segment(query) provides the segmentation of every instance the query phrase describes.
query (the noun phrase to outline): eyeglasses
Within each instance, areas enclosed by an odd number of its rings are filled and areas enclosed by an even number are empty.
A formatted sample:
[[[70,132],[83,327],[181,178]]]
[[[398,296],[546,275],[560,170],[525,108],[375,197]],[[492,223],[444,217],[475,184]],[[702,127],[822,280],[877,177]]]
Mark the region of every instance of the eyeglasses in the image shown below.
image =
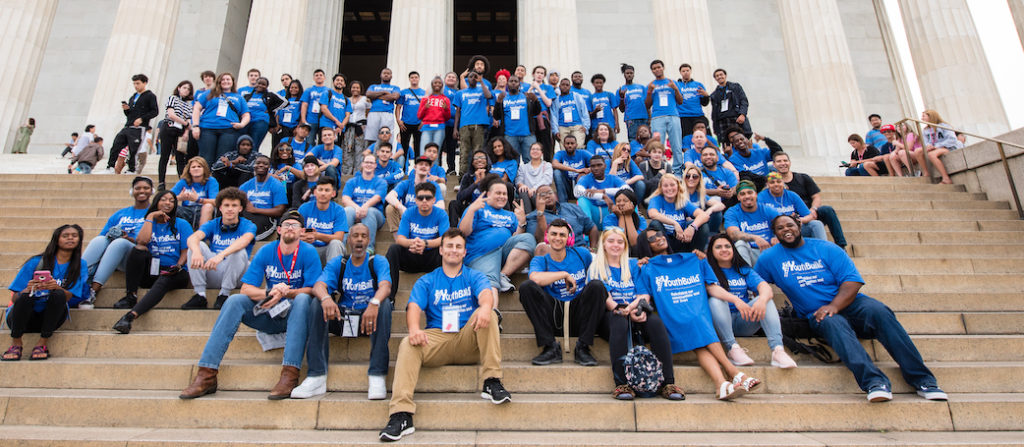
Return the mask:
[[[284,223],[280,225],[281,228],[286,229],[297,229],[302,228],[302,225],[298,223]]]
[[[647,239],[648,242],[653,242],[659,239],[663,239],[665,237],[663,233],[658,232],[648,236]]]
[[[389,131],[383,131],[383,130],[378,133],[380,134],[389,134],[390,136],[391,132]]]
[[[431,195],[419,195],[421,196],[416,196],[416,200],[427,201],[427,200],[431,200],[435,197]]]
[[[697,174],[689,174],[685,176],[685,179],[699,179],[701,175]]]
[[[549,190],[545,190],[547,191],[539,192],[536,194],[539,196],[549,196],[554,194],[554,192]]]
[[[488,158],[485,156],[475,156],[474,155],[473,160],[485,160]]]

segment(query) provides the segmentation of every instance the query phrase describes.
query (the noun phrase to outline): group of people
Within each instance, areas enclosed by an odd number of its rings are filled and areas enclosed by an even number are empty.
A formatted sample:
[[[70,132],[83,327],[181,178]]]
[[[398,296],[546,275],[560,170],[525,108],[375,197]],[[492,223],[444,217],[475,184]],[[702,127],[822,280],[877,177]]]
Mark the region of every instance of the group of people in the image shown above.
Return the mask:
[[[345,145],[354,129],[341,76],[314,98],[293,79],[286,84],[288,101],[299,100],[282,120],[251,135],[252,95],[268,95],[266,81],[250,70],[251,91],[236,94],[233,75],[222,74],[194,99],[192,117],[172,132],[199,139],[199,155],[179,161],[180,178],[170,190],[142,175],[131,180],[132,205],[116,212],[83,251],[83,231],[74,225],[57,228],[46,251],[26,262],[10,287],[16,298],[7,319],[14,342],[2,359],[21,359],[21,334],[38,329],[43,337],[32,358],[48,357],[47,340],[74,307],[89,308],[115,270],[124,270],[127,294],[113,306],[129,310],[112,327],[123,334],[171,290],[192,287],[195,293],[181,308],[208,309],[207,289],[219,290],[212,306],[220,312],[199,361],[197,377],[179,396],[188,400],[216,392],[219,365],[241,322],[259,331],[261,343],[284,347],[281,375],[269,399],[307,398],[325,394],[330,333],[344,337],[369,336],[368,399],[385,399],[392,317],[402,272],[423,273],[408,292],[407,329],[397,355],[388,422],[379,439],[391,442],[413,432],[414,392],[421,367],[478,363],[482,397],[500,405],[512,399],[502,384],[499,295],[517,290],[540,351],[531,363],[545,365],[563,361],[555,330],[567,310],[575,363],[595,366],[594,337],[608,340],[616,400],[647,396],[627,381],[624,358],[633,342],[648,344],[662,366],[663,380],[652,394],[676,401],[686,398],[673,376],[673,354],[692,350],[715,385],[714,396],[727,401],[758,389],[762,382],[738,369],[755,363],[735,338],[765,332],[773,367],[797,367],[782,345],[782,327],[770,284],[778,285],[800,316],[835,349],[872,402],[891,400],[890,381],[871,361],[856,337],[877,337],[899,363],[905,379],[926,399],[946,398],[891,309],[858,291],[864,283],[846,252],[841,223],[810,176],[792,171],[790,158],[776,141],[751,133],[742,88],[727,82],[724,69],[714,72],[720,88],[710,93],[689,77],[690,66],[682,65],[680,82],[665,79],[662,61],[650,63],[656,80],[647,86],[624,87],[617,96],[603,91],[604,76],[593,76],[594,94],[576,93],[582,74],[543,83],[548,72],[537,66],[532,85],[520,81],[526,71],[500,72],[493,85],[484,78],[488,61],[478,56],[455,82],[460,88],[448,100],[449,79],[433,78],[429,95],[391,87],[388,68],[367,92],[366,123],[356,125],[369,144],[349,153]],[[450,118],[463,156],[462,181],[449,187],[449,172],[440,165],[448,143],[445,124]],[[274,145],[270,157],[257,152],[262,136],[287,122],[297,123]],[[377,232],[386,225],[394,238],[383,257],[376,250]],[[619,109],[633,136],[628,144],[615,142]],[[714,137],[699,104],[714,103]],[[169,100],[166,111],[180,118],[189,109]],[[562,147],[555,155],[540,135],[545,132]],[[525,269],[529,278],[515,285],[512,277]],[[663,159],[667,134],[673,166]],[[327,81],[320,70],[313,77],[318,88]],[[257,99],[273,116],[274,101]],[[409,134],[410,140],[394,142],[394,133]],[[628,86],[634,67],[623,66]],[[299,382],[303,359],[309,369]],[[530,120],[548,111],[547,120]]]
[[[929,163],[933,166],[940,176],[940,182],[944,184],[952,183],[941,157],[949,152],[965,147],[966,135],[953,131],[948,123],[943,120],[937,111],[929,109],[922,112],[920,120],[931,124],[920,128],[923,135],[918,135],[917,126],[912,126],[902,122],[896,125],[890,124],[883,125],[881,117],[875,113],[868,117],[872,128],[864,135],[852,134],[847,138],[852,150],[849,162],[845,162],[840,166],[846,168],[845,176],[869,176],[890,175],[894,176],[919,175],[930,178]]]

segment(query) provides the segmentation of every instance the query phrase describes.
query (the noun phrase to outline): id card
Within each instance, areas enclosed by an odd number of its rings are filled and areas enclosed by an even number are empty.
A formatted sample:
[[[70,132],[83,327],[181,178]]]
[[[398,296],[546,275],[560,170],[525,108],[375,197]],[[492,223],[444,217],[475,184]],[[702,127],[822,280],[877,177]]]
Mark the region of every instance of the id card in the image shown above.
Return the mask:
[[[321,105],[319,102],[314,102],[312,106],[312,113],[316,114],[320,113]]]
[[[285,112],[283,115],[282,121],[285,122],[291,122],[292,120],[292,113],[290,112]]]
[[[175,122],[172,121],[171,124],[172,127],[179,129],[183,129],[183,125],[181,123]]]
[[[226,117],[229,105],[228,104],[228,99],[224,98],[218,100],[218,104],[216,114],[219,117]]]
[[[727,112],[729,109],[729,101],[728,99],[724,99],[721,103],[720,112]]]
[[[668,94],[666,93],[660,93],[659,96],[659,106],[662,107],[667,107],[668,105]]]
[[[573,121],[573,117],[572,108],[564,108],[562,109],[563,121],[565,123],[569,123]]]
[[[268,310],[268,314],[269,314],[271,318],[284,318],[286,317],[291,306],[291,300],[282,299],[275,305]]]
[[[448,333],[455,333],[460,331],[459,323],[459,311],[452,309],[447,309],[443,311],[442,320],[442,328],[443,332]]]
[[[343,324],[342,337],[353,338],[358,336],[361,314],[343,314]]]
[[[513,120],[519,120],[520,118],[520,109],[517,107],[514,107],[510,108],[510,119]]]
[[[603,119],[604,117],[604,108],[600,108],[602,109],[597,110],[595,115],[597,119]]]
[[[160,258],[158,257],[151,258],[150,273],[151,276],[156,276],[160,274]]]

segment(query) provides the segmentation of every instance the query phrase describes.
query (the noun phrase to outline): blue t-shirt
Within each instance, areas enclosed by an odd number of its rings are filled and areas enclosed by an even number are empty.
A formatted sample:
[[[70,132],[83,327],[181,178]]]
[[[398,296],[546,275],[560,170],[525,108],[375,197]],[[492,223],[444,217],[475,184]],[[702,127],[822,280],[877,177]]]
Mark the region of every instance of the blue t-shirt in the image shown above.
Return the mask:
[[[301,102],[306,104],[307,108],[305,117],[306,123],[315,124],[319,123],[320,114],[319,110],[320,106],[320,97],[326,95],[329,90],[327,86],[319,86],[313,85],[304,90],[301,98]]]
[[[871,129],[865,135],[864,139],[867,144],[875,147],[881,149],[881,146],[888,142],[887,137],[877,129]]]
[[[345,272],[340,290],[342,294],[339,305],[347,309],[362,310],[366,309],[370,301],[374,296],[377,289],[373,283],[373,277],[370,272],[369,266],[371,258],[366,257],[361,265],[357,266],[349,259],[345,268]],[[317,282],[322,282],[327,286],[328,294],[339,290],[338,279],[345,256],[336,256],[328,261],[318,278]],[[390,267],[386,258],[381,255],[375,255],[372,259],[373,267],[376,274],[378,285],[383,282],[390,282]]]
[[[305,220],[304,227],[314,229],[319,233],[328,234],[332,234],[349,231],[346,214],[344,208],[335,202],[330,201],[326,210],[321,210],[316,206],[315,200],[301,205],[298,210]],[[326,245],[326,242],[317,240],[312,244],[318,247]]]
[[[305,139],[301,142],[297,141],[292,137],[288,137],[281,140],[282,142],[286,142],[293,148],[293,156],[296,161],[297,166],[301,171],[301,163],[305,156],[310,150],[310,142]]]
[[[507,94],[502,98],[503,122],[506,136],[526,136],[531,135],[529,123],[527,96],[521,92],[516,94]]]
[[[749,171],[761,175],[766,175],[774,169],[771,165],[770,151],[766,148],[755,146],[751,148],[749,157],[742,156],[738,150],[734,150],[729,160],[738,171]]]
[[[261,209],[270,209],[282,205],[287,205],[288,201],[286,186],[281,182],[268,176],[264,182],[258,182],[256,176],[241,185],[239,189],[247,194],[249,202],[255,207]]]
[[[176,195],[186,190],[197,193],[199,199],[214,199],[219,192],[219,184],[215,178],[209,177],[205,183],[195,184],[188,184],[185,179],[180,179],[171,189]],[[198,205],[197,203],[190,201],[181,201],[180,206],[189,206]]]
[[[718,284],[717,278],[708,263],[689,253],[654,256],[644,267],[637,282],[637,295],[650,295],[668,331],[673,352],[681,352],[718,341],[711,323],[711,317],[706,284]],[[700,329],[696,323],[706,323],[699,326],[710,327],[710,334]]]
[[[379,98],[372,101],[369,112],[386,112],[390,113],[394,111],[394,103],[391,101],[387,101]],[[367,89],[367,93],[381,91],[389,93],[401,93],[401,89],[395,85],[389,84],[373,84]]]
[[[758,202],[756,211],[750,212],[744,211],[741,205],[737,204],[731,207],[724,214],[725,228],[734,227],[738,227],[741,232],[756,235],[769,242],[773,236],[770,226],[770,222],[781,213],[769,204]]]
[[[529,272],[568,272],[575,281],[576,286],[573,292],[569,293],[566,288],[566,281],[562,278],[542,288],[551,296],[561,301],[570,301],[579,296],[587,281],[587,272],[594,256],[586,248],[574,247],[566,247],[566,256],[561,262],[555,261],[549,253],[541,257],[535,257],[530,261]]]
[[[575,126],[583,124],[581,115],[589,112],[585,110],[579,110],[577,106],[575,92],[571,91],[567,94],[558,96],[558,110],[553,112],[557,114],[556,120],[558,126],[565,127]]]
[[[241,280],[242,283],[260,287],[266,279],[266,289],[270,289],[279,283],[285,283],[294,289],[308,287],[312,287],[321,274],[321,265],[320,258],[315,248],[310,244],[300,241],[297,251],[290,254],[283,254],[279,257],[279,241],[274,241],[263,246],[254,256]]]
[[[333,144],[331,149],[326,148],[324,144],[320,144],[315,146],[309,151],[308,155],[313,155],[323,162],[328,163],[335,159],[339,161],[339,164],[343,159],[343,150],[339,145]]]
[[[105,225],[100,231],[100,235],[106,235],[109,230],[115,226],[119,226],[127,236],[135,238],[145,219],[148,209],[144,208],[139,209],[132,207],[127,207],[117,211],[109,217]]]
[[[595,154],[583,149],[576,149],[571,156],[566,150],[560,150],[554,154],[554,159],[565,165],[575,169],[580,169],[589,166],[589,160]],[[581,175],[579,173],[568,171],[562,171],[571,179],[575,179]]]
[[[346,114],[352,113],[351,101],[343,94],[329,89],[327,92],[321,95],[318,100],[321,105],[321,109],[327,107],[331,113],[339,122],[344,121]],[[319,122],[320,127],[336,127],[336,123],[328,118],[322,113]],[[344,128],[340,131],[343,135]]]
[[[484,96],[483,89],[480,84],[473,88],[468,88],[460,90],[455,94],[453,101],[453,106],[458,108],[460,114],[459,123],[460,127],[470,125],[490,125],[490,117],[487,110],[489,102]]]
[[[216,98],[209,98],[205,94],[197,97],[196,101],[203,107],[199,121],[199,127],[202,129],[226,129],[231,128],[231,124],[241,122],[241,116],[249,111],[247,104],[243,97],[237,93],[227,92]]]
[[[70,262],[62,264],[54,262],[54,266],[51,275],[61,287],[72,293],[72,297],[68,302],[68,306],[74,306],[89,296],[88,273],[87,261],[80,259],[79,274],[75,284],[67,284],[65,280]],[[34,272],[38,270],[40,264],[41,256],[34,256],[22,265],[8,289],[17,294],[27,289],[27,284],[33,277]],[[33,308],[34,312],[42,312],[45,308],[49,297],[35,301]],[[37,291],[36,296],[44,296],[42,292]]]
[[[685,200],[682,208],[678,208],[674,203],[666,201],[662,195],[657,195],[650,198],[648,208],[650,210],[654,209],[678,223],[685,229],[691,219],[693,219],[694,212],[700,209],[688,200]],[[665,233],[668,235],[673,235],[675,230],[673,226],[665,225]]]
[[[740,267],[739,270],[730,267],[721,269],[726,277],[728,284],[726,288],[732,294],[738,297],[746,303],[751,304],[757,297],[757,287],[764,281],[758,273],[753,269],[749,267]],[[734,313],[739,312],[734,303],[729,303],[730,311]]]
[[[706,179],[717,188],[724,186],[727,188],[734,188],[738,183],[737,175],[728,169],[721,168],[717,168],[713,171],[702,167],[702,171]]]
[[[582,88],[578,88],[574,86],[570,86],[570,92],[576,93],[582,96],[584,100],[584,102],[588,107],[588,112],[593,109],[590,107],[592,94],[588,89]]]
[[[693,148],[692,138],[692,134],[683,137],[682,142],[682,147],[687,148]],[[717,138],[713,135],[706,134],[706,137],[709,143],[708,145],[712,145],[719,148],[722,146],[718,142]]]
[[[652,94],[652,102],[650,114],[651,118],[662,116],[678,116],[678,109],[674,91],[671,86],[674,81],[666,78],[659,80],[655,80],[652,82],[655,86]]]
[[[620,86],[617,92],[624,92],[624,101],[625,107],[623,120],[648,119],[648,111],[645,104],[646,92],[646,87],[638,84],[633,83]]]
[[[268,110],[264,101],[264,94],[260,93],[253,93],[247,101],[247,105],[250,115],[250,122],[269,122],[270,119]],[[239,94],[245,95],[240,89]]]
[[[631,158],[629,160],[626,166],[620,166],[615,176],[619,178],[625,182],[630,179],[638,175],[642,176],[643,175],[638,166]],[[611,163],[608,163],[607,166],[606,175],[609,175],[611,171]]]
[[[619,227],[619,216],[613,213],[608,213],[602,220],[603,228],[607,229],[610,227]],[[647,220],[641,215],[638,212],[637,215],[639,224],[637,226],[636,231],[641,232],[647,228]]]
[[[594,117],[591,121],[591,127],[596,129],[597,125],[601,123],[607,123],[614,129],[616,124],[613,110],[619,106],[619,99],[618,95],[607,91],[603,91],[590,95],[588,107],[594,112]],[[599,105],[603,106],[603,110],[597,111]]]
[[[445,211],[437,207],[432,207],[429,215],[423,216],[417,207],[410,205],[402,215],[397,233],[398,234],[410,239],[416,239],[431,240],[437,238],[449,229],[450,225],[449,217]]]
[[[790,301],[796,311],[805,318],[810,318],[817,309],[832,302],[843,282],[855,282],[863,284],[863,280],[852,261],[842,248],[829,241],[804,238],[804,244],[797,248],[787,248],[780,244],[762,252],[755,269],[763,279],[778,286]]]
[[[456,109],[454,103],[455,97],[459,91],[445,85],[443,88],[443,94],[449,99],[450,109],[450,116],[449,120],[444,124],[447,126],[454,126],[455,119],[456,113]]]
[[[288,105],[277,111],[277,120],[280,125],[290,128],[296,127],[299,121],[299,117],[301,112],[301,100],[298,98],[288,98]],[[297,159],[301,158],[296,155]]]
[[[188,250],[187,244],[187,240],[193,232],[191,225],[183,219],[179,218],[175,218],[174,225],[175,232],[172,233],[170,223],[159,224],[154,222],[152,225],[152,231],[151,238],[147,246],[150,253],[155,256],[160,256],[160,267],[169,267],[177,264],[181,253]],[[181,267],[187,268],[187,263]]]
[[[637,296],[637,291],[635,285],[640,274],[640,270],[636,258],[629,258],[630,280],[623,280],[622,275],[621,268],[617,267],[609,267],[609,278],[603,281],[607,291],[614,301],[619,304],[630,304]],[[599,275],[594,275],[592,279],[600,279]]]
[[[586,150],[592,154],[601,156],[604,160],[606,165],[610,165],[610,161],[613,156],[615,147],[619,144],[614,140],[604,143],[599,143],[595,140],[591,139],[586,146]]]
[[[465,262],[469,262],[502,246],[515,232],[518,224],[514,212],[503,209],[496,209],[486,203],[481,209],[476,210],[473,221],[472,232],[467,238]]]
[[[767,187],[758,194],[758,202],[770,204],[774,208],[781,214],[791,215],[795,212],[802,217],[807,216],[810,211],[799,195],[792,191],[787,189],[783,191],[782,197],[776,197],[772,195],[769,189]]]
[[[405,175],[401,167],[397,161],[389,160],[386,166],[382,166],[379,161],[375,169],[375,175],[380,178],[383,178],[389,188],[403,180]]]
[[[479,305],[478,298],[483,291],[491,289],[491,284],[484,274],[463,265],[461,272],[453,278],[446,275],[442,266],[419,278],[415,283],[409,297],[409,303],[414,303],[423,310],[426,316],[426,329],[442,329],[443,313],[447,310],[457,311],[459,315],[458,328],[448,328],[452,330],[461,329],[468,321],[472,314]]]
[[[353,177],[347,181],[344,187],[343,194],[353,200],[357,205],[361,206],[375,196],[379,196],[380,199],[374,207],[383,212],[384,199],[387,193],[387,184],[384,179],[375,176],[371,179],[366,181],[361,174]]]
[[[519,161],[516,159],[507,159],[503,161],[496,162],[492,164],[490,172],[500,175],[505,174],[509,177],[509,182],[515,184],[516,179],[519,166]]]
[[[683,147],[690,147],[684,153],[684,163],[691,163],[700,168],[703,168],[703,163],[701,159],[701,153],[703,148],[699,151],[691,146],[684,144]],[[726,158],[723,153],[719,149],[718,156],[717,167],[721,168],[725,164]]]
[[[416,207],[415,196],[415,178],[411,177],[398,183],[393,190],[396,192],[398,198],[406,208],[412,208]],[[435,196],[440,202],[440,197],[439,193],[444,191],[438,183],[428,180],[428,182],[433,183],[436,189]]]
[[[239,217],[238,225],[231,231],[224,231],[222,228],[222,218],[218,217],[207,222],[200,227],[199,231],[203,232],[205,236],[204,241],[206,241],[213,253],[220,253],[227,249],[234,242],[246,234],[251,234],[253,238],[246,248],[246,254],[250,256],[255,243],[255,237],[257,229],[256,225],[249,220],[243,217]]]
[[[580,185],[586,189],[596,188],[599,189],[604,189],[617,188],[625,186],[625,182],[617,176],[610,176],[606,175],[602,181],[597,181],[592,174],[588,174],[579,179],[576,185]],[[599,207],[606,208],[608,204],[603,200],[591,200],[592,204]]]
[[[294,183],[296,179],[295,176],[291,170],[280,171],[284,168],[289,167],[294,167],[300,170],[302,169],[301,163],[287,164],[289,163],[282,162],[273,168],[273,172],[281,171],[279,175],[282,179],[285,185],[290,185]]]
[[[247,93],[254,91],[254,87],[250,86],[244,86],[237,89],[237,93],[244,96]]]
[[[701,104],[701,97],[697,89],[705,89],[702,83],[692,80],[688,82],[683,82],[681,80],[675,82],[683,97],[683,102],[677,105],[677,110],[680,117],[695,117],[704,116],[703,110]],[[684,129],[685,132],[690,129]]]
[[[400,96],[396,103],[402,106],[401,121],[408,125],[417,125],[421,122],[417,115],[421,100],[427,96],[425,90],[421,88],[415,89],[404,89],[400,91]]]

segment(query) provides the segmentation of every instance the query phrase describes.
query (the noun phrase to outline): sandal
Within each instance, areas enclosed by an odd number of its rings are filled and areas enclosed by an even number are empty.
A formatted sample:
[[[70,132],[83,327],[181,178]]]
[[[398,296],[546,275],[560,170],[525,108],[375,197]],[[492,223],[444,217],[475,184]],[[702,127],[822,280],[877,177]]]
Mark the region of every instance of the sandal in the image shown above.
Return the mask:
[[[666,384],[659,390],[658,394],[662,397],[669,400],[678,401],[685,400],[685,394],[681,388],[674,384]]]
[[[720,385],[717,398],[719,400],[725,401],[729,401],[733,399],[741,396],[747,392],[743,387],[734,386],[734,384],[728,381],[723,381]]]
[[[750,376],[748,376],[741,372],[740,372],[733,378],[732,383],[737,387],[741,387],[747,392],[752,392],[760,386],[762,382],[758,379]]]
[[[21,359],[23,351],[23,347],[19,346],[12,345],[8,349],[2,356],[2,361],[18,361]]]
[[[615,399],[622,400],[633,400],[635,396],[635,391],[628,385],[624,384],[616,387],[612,394]]]
[[[47,346],[43,345],[33,347],[30,360],[47,360],[49,357],[49,352]]]

